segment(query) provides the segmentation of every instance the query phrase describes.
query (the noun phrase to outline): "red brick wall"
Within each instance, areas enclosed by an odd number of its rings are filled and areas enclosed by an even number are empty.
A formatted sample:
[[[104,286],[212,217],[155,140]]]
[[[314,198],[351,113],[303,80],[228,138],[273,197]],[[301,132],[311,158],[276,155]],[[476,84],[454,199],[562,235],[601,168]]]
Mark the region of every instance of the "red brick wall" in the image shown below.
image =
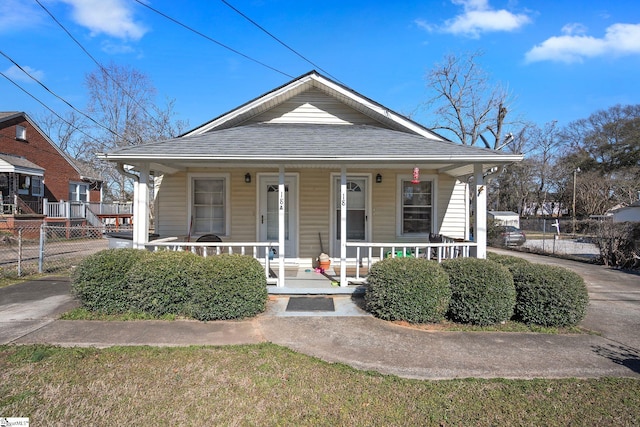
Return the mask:
[[[69,194],[69,181],[81,182],[80,175],[56,149],[48,142],[46,138],[23,117],[19,117],[14,120],[3,122],[0,126],[0,152],[8,154],[19,155],[45,169],[44,179],[45,185],[45,196],[51,201],[68,200]],[[26,128],[26,141],[16,140],[16,124]]]

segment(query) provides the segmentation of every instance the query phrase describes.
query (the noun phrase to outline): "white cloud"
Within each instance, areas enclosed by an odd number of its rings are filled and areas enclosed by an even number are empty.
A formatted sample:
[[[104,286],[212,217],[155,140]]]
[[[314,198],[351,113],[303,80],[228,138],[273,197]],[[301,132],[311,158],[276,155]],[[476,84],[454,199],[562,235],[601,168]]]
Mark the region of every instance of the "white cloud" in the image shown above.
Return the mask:
[[[90,29],[93,35],[97,35],[102,33],[115,38],[138,40],[147,32],[147,28],[142,24],[134,20],[131,6],[134,2],[129,2],[122,0],[61,0],[72,7],[72,17],[77,23]]]
[[[42,16],[41,13],[41,9],[32,2],[25,2],[22,0],[2,0],[0,3],[0,33],[10,31],[14,32],[20,29],[31,28],[40,25]]]
[[[436,29],[443,32],[477,38],[481,33],[506,31],[507,32],[514,31],[530,22],[530,18],[524,14],[515,14],[505,9],[495,10],[489,4],[488,0],[451,0],[453,4],[462,6],[464,11],[460,14],[451,19],[445,21],[443,26],[433,26],[421,20],[415,20],[417,25],[429,31]]]
[[[16,66],[13,65],[3,72],[13,80],[30,83],[35,83],[31,78]],[[44,77],[44,72],[39,70],[34,69],[28,66],[22,66],[26,72],[38,80],[42,81]]]
[[[602,56],[619,56],[640,54],[640,24],[619,24],[608,27],[603,38],[597,38],[586,35],[586,31],[576,32],[576,28],[585,29],[581,26],[577,27],[573,24],[563,27],[563,35],[551,37],[540,44],[533,47],[525,56],[526,62],[533,62],[549,60],[568,63],[581,62],[586,58]]]

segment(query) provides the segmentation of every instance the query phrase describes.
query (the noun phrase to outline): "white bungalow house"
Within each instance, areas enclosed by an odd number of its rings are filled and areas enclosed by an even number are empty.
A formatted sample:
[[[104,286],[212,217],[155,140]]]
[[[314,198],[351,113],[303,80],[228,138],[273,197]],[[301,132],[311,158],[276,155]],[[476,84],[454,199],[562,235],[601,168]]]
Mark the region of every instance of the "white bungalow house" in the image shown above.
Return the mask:
[[[521,156],[453,143],[419,124],[332,80],[312,71],[200,126],[175,139],[129,147],[101,155],[103,159],[118,163],[122,171],[133,168],[137,178],[134,205],[134,247],[156,249],[165,246],[203,251],[202,246],[209,246],[209,252],[239,252],[253,255],[264,263],[267,276],[281,291],[292,288],[293,283],[313,268],[322,251],[332,260],[330,272],[341,290],[363,279],[370,264],[385,256],[422,256],[439,259],[454,256],[486,257],[486,204],[485,177],[492,168],[522,160]],[[155,233],[161,237],[149,243],[148,202],[150,173],[162,177],[155,201]],[[199,243],[199,236],[217,235],[223,243]],[[471,207],[475,213],[475,224],[469,224]],[[475,230],[474,241],[468,241],[471,226]],[[300,274],[290,273],[297,267]]]

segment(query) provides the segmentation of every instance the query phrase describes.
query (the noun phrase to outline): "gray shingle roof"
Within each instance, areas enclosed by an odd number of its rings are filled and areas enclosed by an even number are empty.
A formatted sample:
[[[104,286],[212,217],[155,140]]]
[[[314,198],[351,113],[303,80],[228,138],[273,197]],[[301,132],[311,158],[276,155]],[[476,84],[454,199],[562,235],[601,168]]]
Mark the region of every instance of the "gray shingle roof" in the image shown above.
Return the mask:
[[[263,159],[286,160],[306,159],[361,160],[375,160],[394,159],[398,160],[429,159],[451,160],[477,157],[493,159],[510,156],[491,150],[448,142],[432,140],[417,135],[366,125],[290,124],[253,124],[216,131],[212,131],[204,134],[124,148],[108,154],[107,159],[158,159]]]
[[[33,169],[37,170],[44,171],[45,169],[23,157],[7,154],[0,154],[0,159],[16,167],[22,168]]]

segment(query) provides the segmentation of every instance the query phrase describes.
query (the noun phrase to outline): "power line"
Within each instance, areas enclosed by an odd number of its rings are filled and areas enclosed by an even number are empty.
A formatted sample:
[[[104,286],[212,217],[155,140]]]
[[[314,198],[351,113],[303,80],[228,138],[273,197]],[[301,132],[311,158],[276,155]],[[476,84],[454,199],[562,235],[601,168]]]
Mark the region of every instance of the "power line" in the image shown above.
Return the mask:
[[[61,120],[76,130],[83,134],[87,137],[98,143],[100,142],[94,137],[88,134],[61,116],[51,108],[43,102],[21,86],[8,76],[0,71],[0,75],[2,76],[26,94],[44,107]]]
[[[237,13],[252,24],[290,51],[302,59],[306,62],[310,64],[316,69],[320,70],[325,74],[342,84],[344,84],[340,80],[333,76],[327,71],[307,58],[274,35],[235,7],[225,0],[220,1]]]
[[[271,70],[290,78],[294,78],[294,76],[268,65],[245,54],[218,41],[193,28],[154,8],[140,0],[134,0],[134,1],[157,14],[194,33],[205,39],[218,45],[248,60],[258,64]]]
[[[95,124],[111,133],[115,136],[125,141],[127,141],[126,139],[113,130],[102,124],[98,122],[94,119],[83,112],[79,110],[70,103],[60,96],[54,92],[41,82],[33,76],[21,66],[1,50],[0,51],[0,55],[4,56],[8,60],[21,70],[25,74],[37,83],[42,87],[48,92],[77,112],[88,119]]]
[[[34,0],[52,19],[80,48],[99,68],[117,87],[138,105],[147,116],[158,125],[161,123],[151,114],[147,110],[144,106],[113,77],[111,75],[107,69],[102,66],[90,53],[62,24],[39,0]]]

